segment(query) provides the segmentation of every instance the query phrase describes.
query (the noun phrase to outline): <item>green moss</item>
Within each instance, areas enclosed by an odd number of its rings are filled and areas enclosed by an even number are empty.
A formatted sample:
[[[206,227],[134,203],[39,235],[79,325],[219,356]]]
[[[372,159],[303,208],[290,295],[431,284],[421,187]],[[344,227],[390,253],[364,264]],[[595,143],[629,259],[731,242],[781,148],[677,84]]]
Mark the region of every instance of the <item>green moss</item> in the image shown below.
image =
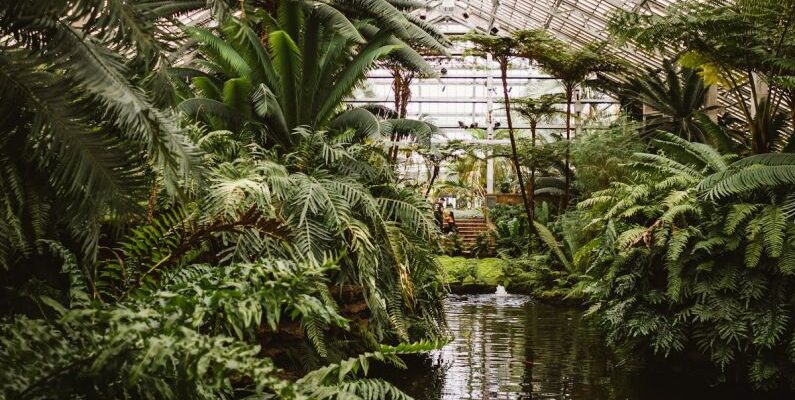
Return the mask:
[[[477,262],[477,277],[484,283],[490,285],[495,285],[502,284],[505,276],[504,270],[505,266],[505,261],[497,258],[483,258],[485,259],[469,260]]]
[[[448,283],[456,283],[461,282],[464,277],[466,277],[466,260],[462,257],[439,256],[437,259],[441,265],[445,276],[445,281]]]
[[[469,259],[462,257],[439,256],[438,259],[445,273],[445,279],[447,283],[481,284],[494,286],[504,283],[506,262],[497,258]]]
[[[571,286],[574,282],[569,281],[567,272],[554,270],[549,267],[549,261],[547,257],[536,257],[506,260],[497,258],[471,259],[460,257],[441,256],[437,258],[445,274],[445,281],[451,285],[458,285],[465,290],[475,287],[495,287],[502,284],[511,293],[525,294],[530,295],[543,302],[574,304],[581,304],[581,299],[577,296],[571,296]]]

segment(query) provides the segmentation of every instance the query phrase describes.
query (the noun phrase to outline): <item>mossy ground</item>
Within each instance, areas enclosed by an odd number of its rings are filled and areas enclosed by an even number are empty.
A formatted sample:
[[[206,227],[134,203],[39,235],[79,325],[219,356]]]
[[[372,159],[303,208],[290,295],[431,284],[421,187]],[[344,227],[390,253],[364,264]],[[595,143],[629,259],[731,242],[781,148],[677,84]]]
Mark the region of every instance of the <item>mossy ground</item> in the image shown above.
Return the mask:
[[[493,293],[497,285],[504,285],[509,293],[524,294],[531,295],[540,301],[554,303],[581,304],[581,299],[570,296],[570,287],[560,287],[561,278],[566,276],[565,272],[551,270],[543,260],[534,260],[538,263],[532,263],[527,260],[521,261],[508,259],[492,258],[473,259],[461,257],[439,256],[438,260],[443,268],[446,282],[454,293],[466,294],[475,293]]]
[[[494,286],[504,284],[505,280],[505,272],[504,272],[507,261],[497,258],[470,259],[461,257],[440,256],[438,259],[442,266],[445,274],[445,281],[449,284],[476,284]]]

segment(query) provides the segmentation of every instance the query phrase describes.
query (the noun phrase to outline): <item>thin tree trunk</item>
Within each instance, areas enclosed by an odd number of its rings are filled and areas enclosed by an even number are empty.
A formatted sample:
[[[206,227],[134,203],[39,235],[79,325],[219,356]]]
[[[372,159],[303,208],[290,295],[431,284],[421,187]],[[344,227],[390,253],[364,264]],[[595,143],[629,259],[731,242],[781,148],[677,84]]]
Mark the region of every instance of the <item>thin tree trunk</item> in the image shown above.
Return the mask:
[[[531,215],[534,220],[535,202],[535,185],[536,165],[535,154],[533,154],[531,161],[531,175],[528,187],[530,208]],[[531,136],[531,148],[535,151],[536,143],[536,132],[537,122],[533,120],[530,122]]]
[[[438,164],[434,164],[431,177],[427,188],[424,197],[428,197],[431,190],[435,181],[438,176],[440,168]]]
[[[408,103],[411,97],[411,82],[413,81],[414,73],[410,71],[405,71],[405,75],[397,66],[393,71],[394,78],[393,89],[395,98],[394,103],[396,112],[401,119],[406,118],[407,114],[407,109]],[[396,142],[400,139],[399,135],[393,132],[392,139],[393,144],[388,153],[388,156],[392,163],[396,163],[399,152],[399,147]]]
[[[568,207],[570,199],[570,143],[571,121],[571,108],[573,89],[570,85],[566,85],[566,92],[567,103],[566,114],[566,137],[565,160],[565,195],[563,203],[564,207]]]
[[[795,91],[791,91],[788,95],[788,104],[790,108],[790,116],[792,125],[792,129],[795,130]],[[790,140],[795,140],[791,138]]]
[[[400,112],[400,103],[401,97],[402,77],[400,69],[396,67],[392,69],[393,77],[394,106],[396,114]],[[397,140],[397,133],[393,131],[390,137],[390,145],[387,157],[391,162],[393,153],[395,146],[394,144]]]
[[[500,60],[500,64],[501,76],[508,129],[512,152],[512,158],[519,184],[528,221],[530,232],[534,232],[534,219],[533,210],[529,202],[525,187],[524,180],[521,170],[521,165],[519,161],[510,108],[510,101],[507,82],[507,60]]]

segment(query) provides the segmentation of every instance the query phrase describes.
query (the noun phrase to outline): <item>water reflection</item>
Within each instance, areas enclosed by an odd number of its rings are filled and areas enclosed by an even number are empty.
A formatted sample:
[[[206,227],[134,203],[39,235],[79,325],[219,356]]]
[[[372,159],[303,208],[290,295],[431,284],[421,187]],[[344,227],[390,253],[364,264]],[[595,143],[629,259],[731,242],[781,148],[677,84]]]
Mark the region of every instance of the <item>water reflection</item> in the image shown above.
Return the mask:
[[[767,395],[750,396],[748,392],[726,387],[718,392],[702,381],[695,385],[686,383],[681,379],[648,374],[634,374],[619,366],[604,347],[599,331],[583,317],[581,310],[537,304],[526,296],[502,295],[451,296],[446,302],[447,320],[455,341],[428,356],[418,356],[407,359],[408,369],[401,371],[387,371],[382,374],[417,400],[555,399],[590,400],[747,399],[755,398],[764,399],[793,398]]]
[[[591,355],[594,349],[587,344],[598,342],[597,332],[581,320],[579,311],[551,307],[532,303],[529,298],[522,296],[473,296],[468,298],[452,297],[447,305],[449,327],[456,340],[433,355],[436,361],[447,372],[440,399],[452,400],[469,399],[504,399],[603,398],[601,393],[609,382],[607,364],[603,357]]]

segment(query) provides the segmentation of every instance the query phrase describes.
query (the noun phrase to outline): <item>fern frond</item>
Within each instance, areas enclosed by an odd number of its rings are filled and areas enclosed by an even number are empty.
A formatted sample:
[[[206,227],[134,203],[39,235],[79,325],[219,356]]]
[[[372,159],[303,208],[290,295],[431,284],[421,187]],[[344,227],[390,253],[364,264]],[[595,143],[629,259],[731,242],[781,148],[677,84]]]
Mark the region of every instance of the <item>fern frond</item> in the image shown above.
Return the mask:
[[[533,224],[539,237],[556,256],[561,263],[568,271],[572,271],[572,264],[561,248],[561,247],[552,233],[546,226],[537,221],[533,221]]]

